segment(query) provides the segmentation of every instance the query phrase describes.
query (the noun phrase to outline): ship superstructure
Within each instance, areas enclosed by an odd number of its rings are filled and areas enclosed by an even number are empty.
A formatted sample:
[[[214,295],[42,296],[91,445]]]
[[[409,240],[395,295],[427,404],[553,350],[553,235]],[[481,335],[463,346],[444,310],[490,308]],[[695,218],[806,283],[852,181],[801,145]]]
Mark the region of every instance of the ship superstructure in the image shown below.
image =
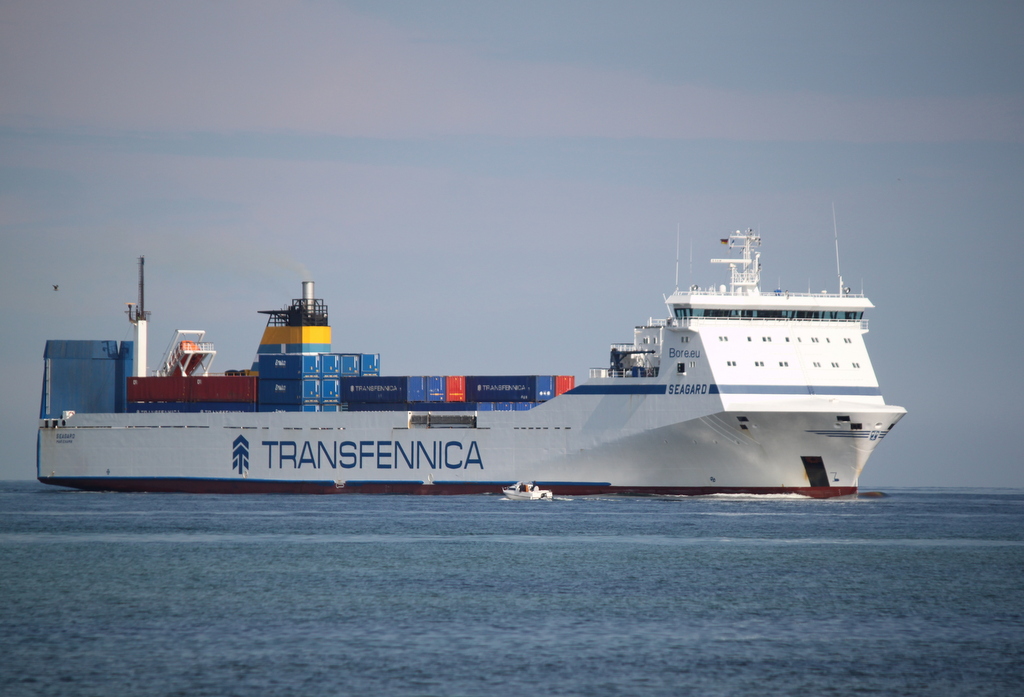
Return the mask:
[[[53,356],[74,342],[49,342],[39,438],[39,479],[44,482],[91,489],[166,491],[369,493],[495,493],[516,481],[531,481],[558,494],[630,493],[635,494],[795,493],[819,497],[853,495],[868,457],[906,411],[884,403],[863,339],[871,302],[841,286],[835,295],[760,290],[760,237],[748,229],[723,240],[734,256],[713,262],[730,265],[729,286],[677,290],[665,299],[669,316],[636,326],[632,343],[611,345],[609,367],[590,370],[589,380],[575,386],[573,376],[385,376],[375,354],[332,354],[326,305],[314,298],[312,282],[287,310],[273,311],[252,369],[233,376],[177,377],[183,384],[131,378],[103,407],[56,412],[52,404],[73,405],[64,395],[53,399]],[[131,347],[111,347],[105,353],[131,362]],[[131,367],[123,365],[117,375],[132,375]]]

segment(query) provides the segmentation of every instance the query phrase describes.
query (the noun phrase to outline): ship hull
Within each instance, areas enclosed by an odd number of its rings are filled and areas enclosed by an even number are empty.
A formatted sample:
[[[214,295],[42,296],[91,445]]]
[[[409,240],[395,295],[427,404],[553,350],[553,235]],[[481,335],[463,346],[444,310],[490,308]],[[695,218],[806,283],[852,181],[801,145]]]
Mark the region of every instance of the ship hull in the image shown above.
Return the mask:
[[[665,395],[618,394],[562,396],[527,412],[465,412],[463,427],[417,428],[410,412],[161,414],[80,414],[63,426],[39,428],[38,478],[41,482],[89,490],[215,493],[415,494],[432,495],[501,493],[501,488],[517,481],[533,481],[558,495],[653,495],[796,494],[818,498],[853,495],[867,458],[904,411],[900,407],[809,398],[796,402],[723,406],[722,400],[705,397],[682,403]],[[837,409],[856,420],[857,430],[837,420]]]

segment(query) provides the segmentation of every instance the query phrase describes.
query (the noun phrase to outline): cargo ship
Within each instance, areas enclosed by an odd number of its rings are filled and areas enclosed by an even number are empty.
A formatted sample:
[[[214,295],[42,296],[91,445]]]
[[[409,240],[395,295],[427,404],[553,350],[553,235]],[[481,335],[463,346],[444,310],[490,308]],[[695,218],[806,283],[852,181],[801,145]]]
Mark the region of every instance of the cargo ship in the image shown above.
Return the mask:
[[[559,495],[655,495],[794,494],[819,498],[854,495],[868,458],[906,412],[884,402],[864,341],[870,300],[840,284],[837,294],[760,290],[760,236],[747,229],[722,240],[731,254],[711,262],[729,265],[729,285],[677,289],[665,299],[668,315],[634,326],[632,342],[611,344],[608,366],[591,369],[585,382],[570,375],[485,375],[390,376],[382,374],[379,354],[333,352],[327,306],[309,281],[285,309],[262,311],[270,316],[251,368],[215,374],[210,369],[217,351],[202,331],[178,331],[159,367],[150,374],[146,359],[148,312],[144,308],[144,258],[139,261],[139,301],[128,308],[135,341],[47,341],[37,447],[37,477],[44,483],[87,490],[230,493],[341,493],[446,494],[498,493],[515,482],[530,481]]]

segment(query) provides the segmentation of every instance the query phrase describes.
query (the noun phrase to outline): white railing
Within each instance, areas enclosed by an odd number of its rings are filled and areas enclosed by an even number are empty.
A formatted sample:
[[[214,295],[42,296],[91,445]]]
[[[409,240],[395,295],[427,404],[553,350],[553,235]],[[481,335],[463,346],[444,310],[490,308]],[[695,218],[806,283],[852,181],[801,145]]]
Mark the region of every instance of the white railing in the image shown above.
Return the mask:
[[[715,325],[725,322],[734,323],[751,322],[749,323],[770,324],[813,323],[817,325],[826,324],[833,324],[841,326],[848,326],[853,323],[857,323],[862,331],[868,331],[868,320],[863,319],[857,320],[790,318],[735,317],[688,317],[670,320],[668,326],[683,328],[694,326]]]
[[[743,288],[736,290],[722,290],[718,287],[712,286],[705,288],[695,287],[685,290],[679,290],[673,293],[673,296],[691,296],[695,295],[725,297],[769,298],[773,297],[796,298],[867,298],[864,293],[797,292],[780,290],[762,291],[752,293]]]

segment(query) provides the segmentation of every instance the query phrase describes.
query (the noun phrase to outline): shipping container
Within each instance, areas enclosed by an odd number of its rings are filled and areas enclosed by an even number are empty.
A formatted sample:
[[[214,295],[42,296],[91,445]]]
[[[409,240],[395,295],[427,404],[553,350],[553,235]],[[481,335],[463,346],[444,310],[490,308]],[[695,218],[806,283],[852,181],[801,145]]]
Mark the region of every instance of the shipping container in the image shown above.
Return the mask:
[[[384,412],[407,411],[410,406],[404,402],[398,403],[392,403],[382,402],[378,403],[366,402],[349,402],[344,404],[343,410],[353,412]]]
[[[532,409],[539,404],[535,402],[516,402],[514,405],[514,411],[527,411]]]
[[[270,404],[260,403],[258,406],[258,412],[302,412],[302,404]]]
[[[317,401],[321,400],[321,382],[319,378],[314,378],[306,377],[302,379],[302,398],[304,402]]]
[[[425,378],[421,376],[409,376],[408,381],[407,402],[423,402],[427,401],[426,384]]]
[[[340,411],[340,405],[336,403],[325,403],[321,405],[321,412],[336,412]]]
[[[321,400],[325,402],[337,402],[340,397],[340,383],[337,377],[325,378],[321,380]]]
[[[467,398],[466,391],[466,378],[463,376],[447,376],[446,381],[447,401],[452,402],[465,402]]]
[[[466,380],[466,399],[473,401],[538,401],[538,376],[468,376]]]
[[[339,358],[339,374],[342,376],[359,376],[361,368],[361,358],[359,354],[338,354]]]
[[[304,412],[318,412],[321,410],[321,406],[319,404],[311,403],[303,403],[301,411]]]
[[[362,354],[360,358],[360,374],[364,376],[371,375],[375,376],[380,374],[380,358],[379,354]]]
[[[302,354],[302,377],[319,377],[321,369],[320,366],[320,354]]]
[[[536,401],[544,401],[552,399],[555,395],[554,376],[544,375],[536,376]]]
[[[478,402],[477,405],[477,411],[494,411],[494,403],[490,402]]]
[[[128,377],[127,382],[127,395],[130,402],[255,402],[257,397],[256,378],[237,376],[210,375],[206,376]]]
[[[563,375],[555,376],[555,396],[558,396],[575,388],[575,376],[569,375],[567,376]]]
[[[259,354],[259,369],[260,377],[278,380],[286,380],[299,379],[303,377],[318,377],[320,372],[319,363],[319,355],[291,354]]]
[[[287,380],[275,379],[267,379],[260,377],[259,382],[259,404],[264,405],[298,405],[302,404],[303,386],[303,381],[298,379]]]
[[[128,402],[184,402],[189,401],[190,383],[189,378],[180,376],[170,376],[166,377],[128,377],[127,382],[127,396]]]
[[[447,400],[446,381],[443,376],[430,376],[425,378],[427,389],[427,401],[432,402],[443,402]]]
[[[326,353],[320,355],[320,374],[321,378],[330,377],[335,377],[340,375],[340,358],[339,354]]]
[[[184,379],[188,381],[187,401],[202,402],[243,402],[254,403],[257,398],[257,379],[253,377],[235,376],[228,376],[195,376]]]
[[[369,403],[405,403],[408,398],[408,377],[360,376],[362,377],[344,377],[340,379],[340,402]]]
[[[494,411],[512,411],[514,408],[514,403],[510,402],[495,402],[494,405]]]

